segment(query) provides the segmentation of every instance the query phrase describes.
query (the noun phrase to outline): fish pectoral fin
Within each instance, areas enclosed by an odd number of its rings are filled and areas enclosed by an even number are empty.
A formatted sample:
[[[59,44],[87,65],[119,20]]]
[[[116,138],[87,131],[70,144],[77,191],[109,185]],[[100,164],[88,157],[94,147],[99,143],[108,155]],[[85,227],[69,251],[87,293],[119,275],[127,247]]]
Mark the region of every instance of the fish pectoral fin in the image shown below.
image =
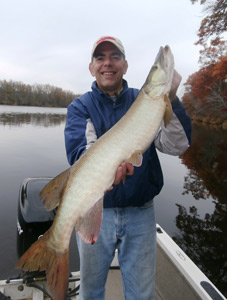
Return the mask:
[[[130,157],[130,158],[125,161],[129,163],[130,163],[134,166],[139,167],[142,165],[143,157],[142,152],[140,151],[135,151]]]
[[[82,239],[85,243],[94,244],[96,241],[99,235],[102,222],[103,204],[103,198],[102,198],[96,202],[90,209],[83,218],[79,219],[75,226],[78,233]]]
[[[164,99],[166,106],[166,107],[164,115],[164,122],[166,128],[169,123],[172,117],[173,113],[171,104],[168,96],[165,93],[164,98]]]
[[[43,189],[40,193],[40,199],[42,199],[44,198],[43,204],[48,211],[50,211],[57,207],[59,204],[67,181],[70,174],[70,168],[68,169],[57,176],[48,183]]]

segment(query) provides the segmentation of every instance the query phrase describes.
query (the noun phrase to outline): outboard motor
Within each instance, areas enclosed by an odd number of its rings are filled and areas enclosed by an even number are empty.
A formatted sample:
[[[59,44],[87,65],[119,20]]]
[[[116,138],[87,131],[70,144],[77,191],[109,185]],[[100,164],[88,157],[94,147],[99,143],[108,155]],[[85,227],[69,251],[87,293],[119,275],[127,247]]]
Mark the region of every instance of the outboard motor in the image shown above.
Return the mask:
[[[17,232],[17,252],[19,257],[29,248],[31,244],[35,242],[38,238],[46,232],[52,224],[56,213],[56,209],[52,211],[47,211],[43,205],[43,201],[40,200],[39,193],[44,187],[53,178],[47,177],[41,177],[37,178],[26,178],[23,182],[20,188],[19,195],[18,207]]]

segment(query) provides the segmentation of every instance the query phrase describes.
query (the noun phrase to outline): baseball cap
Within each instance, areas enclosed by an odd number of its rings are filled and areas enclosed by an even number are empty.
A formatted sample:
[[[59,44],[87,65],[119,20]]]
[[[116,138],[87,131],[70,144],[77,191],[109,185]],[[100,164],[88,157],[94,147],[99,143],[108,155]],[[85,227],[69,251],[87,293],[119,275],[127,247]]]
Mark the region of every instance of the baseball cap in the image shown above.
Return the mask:
[[[106,42],[110,42],[116,46],[125,57],[125,51],[122,43],[119,39],[112,36],[104,36],[100,38],[94,43],[91,54],[91,58],[93,58],[94,54],[94,53],[96,49],[101,43]]]

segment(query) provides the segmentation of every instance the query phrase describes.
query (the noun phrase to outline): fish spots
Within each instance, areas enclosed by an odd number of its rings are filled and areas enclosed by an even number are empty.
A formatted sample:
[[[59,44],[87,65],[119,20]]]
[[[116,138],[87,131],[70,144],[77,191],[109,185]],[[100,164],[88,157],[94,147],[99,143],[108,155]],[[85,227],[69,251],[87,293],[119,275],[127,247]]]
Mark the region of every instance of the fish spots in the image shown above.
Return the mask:
[[[55,276],[56,277],[55,282],[55,288],[57,285],[60,272],[60,268],[58,265],[57,268]]]
[[[94,234],[91,234],[89,241],[92,245],[95,243]]]

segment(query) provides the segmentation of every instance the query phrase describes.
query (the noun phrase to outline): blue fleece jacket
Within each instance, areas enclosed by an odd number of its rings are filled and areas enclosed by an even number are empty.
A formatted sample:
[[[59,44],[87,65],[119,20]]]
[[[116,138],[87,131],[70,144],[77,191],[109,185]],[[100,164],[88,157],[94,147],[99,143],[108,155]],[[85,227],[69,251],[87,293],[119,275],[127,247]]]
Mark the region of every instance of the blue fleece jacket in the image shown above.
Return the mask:
[[[121,183],[113,188],[114,189],[106,194],[104,198],[104,207],[113,207],[142,206],[147,202],[155,197],[161,191],[163,184],[163,176],[156,148],[165,153],[176,155],[183,153],[188,147],[190,143],[191,125],[190,119],[178,98],[176,98],[172,103],[174,115],[173,119],[167,130],[163,126],[158,134],[155,140],[143,155],[143,162],[141,167],[135,169],[134,176],[127,176],[125,184]],[[116,97],[115,101],[110,97],[97,88],[96,81],[92,85],[92,91],[88,92],[77,98],[68,106],[66,126],[65,127],[65,143],[68,160],[71,165],[102,135],[112,127],[128,110],[138,94],[139,90],[128,88],[127,82],[124,79],[124,87],[121,93]]]

